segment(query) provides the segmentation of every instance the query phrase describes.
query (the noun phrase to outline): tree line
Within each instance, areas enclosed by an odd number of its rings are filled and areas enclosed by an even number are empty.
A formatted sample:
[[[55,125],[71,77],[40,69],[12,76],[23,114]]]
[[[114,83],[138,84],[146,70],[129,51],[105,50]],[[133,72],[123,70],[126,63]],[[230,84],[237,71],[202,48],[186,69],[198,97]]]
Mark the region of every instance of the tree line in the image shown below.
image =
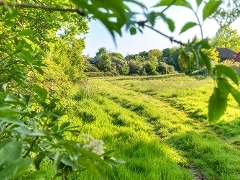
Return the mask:
[[[89,76],[102,76],[131,75],[153,75],[164,74],[179,73],[181,72],[189,74],[204,67],[204,62],[200,60],[199,64],[195,64],[195,59],[193,58],[193,54],[190,53],[189,56],[191,60],[190,64],[182,54],[183,46],[178,46],[170,48],[166,48],[162,50],[157,49],[153,49],[149,51],[143,51],[136,54],[130,54],[124,57],[121,53],[117,52],[113,52],[107,51],[107,49],[103,47],[99,48],[94,57],[85,56],[85,63],[84,72]],[[212,48],[204,50],[208,57],[217,65],[220,61],[219,54],[216,48],[221,47],[228,48],[237,52],[240,52],[240,37],[237,30],[232,29],[228,24],[218,30],[213,38],[210,39],[210,41]],[[195,41],[199,41],[197,38]]]

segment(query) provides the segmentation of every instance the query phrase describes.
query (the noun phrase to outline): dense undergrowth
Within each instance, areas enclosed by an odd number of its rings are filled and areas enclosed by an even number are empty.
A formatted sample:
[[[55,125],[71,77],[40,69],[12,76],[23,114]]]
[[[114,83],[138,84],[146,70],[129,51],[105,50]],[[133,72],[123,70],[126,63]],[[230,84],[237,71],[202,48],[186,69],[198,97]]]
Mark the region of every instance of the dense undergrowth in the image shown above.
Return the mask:
[[[198,178],[207,179],[240,179],[240,151],[239,153],[240,144],[239,140],[240,134],[240,112],[237,105],[231,100],[226,113],[218,123],[214,124],[209,124],[206,117],[207,102],[212,90],[213,84],[212,80],[207,78],[203,79],[189,77],[181,75],[179,76],[171,76],[123,78],[95,78],[71,88],[66,98],[62,100],[62,104],[68,107],[68,113],[62,120],[67,119],[71,119],[71,125],[80,126],[82,134],[90,134],[95,138],[104,140],[106,146],[108,150],[117,150],[118,154],[116,155],[127,162],[119,167],[113,167],[110,172],[108,167],[104,167],[107,179],[147,179],[151,180],[164,179],[194,179]],[[77,175],[72,175],[70,179],[97,179],[90,172],[84,171]],[[69,136],[70,139],[75,139],[82,138],[78,133],[76,136]],[[51,176],[51,169],[46,177]]]

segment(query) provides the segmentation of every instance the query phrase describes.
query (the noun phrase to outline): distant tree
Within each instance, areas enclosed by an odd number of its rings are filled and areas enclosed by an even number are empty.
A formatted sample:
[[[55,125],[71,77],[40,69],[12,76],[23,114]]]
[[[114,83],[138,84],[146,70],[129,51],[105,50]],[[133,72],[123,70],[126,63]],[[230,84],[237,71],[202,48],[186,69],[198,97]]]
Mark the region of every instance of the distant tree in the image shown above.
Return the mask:
[[[168,74],[176,72],[175,71],[173,66],[169,65],[164,62],[160,62],[157,68],[157,72],[161,74]]]
[[[148,56],[148,52],[144,51],[140,52],[139,51],[138,55],[145,58],[146,57]]]
[[[111,67],[112,65],[112,70],[114,70],[121,75],[127,75],[129,71],[129,67],[127,63],[124,59],[120,59],[115,57],[114,58],[113,57],[111,61],[112,61]]]
[[[107,72],[110,71],[111,67],[111,58],[106,49],[107,48],[101,47],[103,48],[99,48],[98,52],[96,54],[95,59],[95,63],[98,69],[101,71]]]
[[[121,53],[117,52],[113,52],[108,54],[113,58],[116,57],[114,58],[124,59],[123,55]]]
[[[141,74],[142,68],[143,70],[142,64],[136,61],[132,60],[130,60],[128,66],[129,64],[129,74],[131,75],[135,74],[133,75],[140,74]]]
[[[84,75],[83,74],[85,62],[85,57],[81,56],[83,48],[85,47],[83,39],[77,39],[73,37],[65,38],[67,37],[60,37],[53,43],[49,43],[49,52],[45,53],[47,54],[47,58],[52,60],[63,68],[65,74],[69,75],[69,80],[76,82],[80,80]]]
[[[212,46],[218,48],[216,47],[221,47],[228,48],[232,50],[237,52],[240,51],[240,37],[237,31],[238,30],[234,30],[228,25],[226,25],[220,28],[219,29],[216,34],[211,40],[211,42]]]
[[[239,18],[240,14],[240,8],[239,10],[240,5],[240,1],[238,0],[230,0],[226,1],[222,1],[222,5],[216,10],[212,16],[220,26],[221,27],[226,25],[230,25],[232,23],[237,19]]]
[[[181,48],[177,47],[172,47],[174,48],[167,48],[162,50],[162,56],[158,59],[162,62],[164,62],[168,64],[168,65],[175,66],[173,67],[177,70],[181,70],[180,69],[178,62],[178,57],[181,51]]]
[[[163,52],[158,49],[153,49],[148,52],[148,56],[154,56],[158,58],[162,56]]]
[[[146,61],[145,57],[137,55],[134,57],[134,60],[138,62],[139,63],[145,63]]]
[[[157,70],[157,64],[152,63],[148,61],[145,65],[144,68],[145,72],[149,75],[154,75],[158,74],[156,70]]]
[[[178,57],[178,64],[181,71],[185,72],[188,68],[187,59],[186,60],[187,57],[182,54],[181,53]]]

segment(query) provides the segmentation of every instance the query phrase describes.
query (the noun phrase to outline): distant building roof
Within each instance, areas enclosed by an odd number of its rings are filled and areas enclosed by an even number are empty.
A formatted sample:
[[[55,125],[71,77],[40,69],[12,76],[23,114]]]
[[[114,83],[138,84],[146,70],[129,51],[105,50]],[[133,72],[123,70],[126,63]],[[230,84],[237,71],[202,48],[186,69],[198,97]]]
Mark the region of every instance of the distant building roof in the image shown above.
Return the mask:
[[[219,58],[222,59],[233,59],[234,57],[235,54],[236,56],[236,52],[233,51],[227,48],[216,48],[216,50],[217,50],[219,54]]]

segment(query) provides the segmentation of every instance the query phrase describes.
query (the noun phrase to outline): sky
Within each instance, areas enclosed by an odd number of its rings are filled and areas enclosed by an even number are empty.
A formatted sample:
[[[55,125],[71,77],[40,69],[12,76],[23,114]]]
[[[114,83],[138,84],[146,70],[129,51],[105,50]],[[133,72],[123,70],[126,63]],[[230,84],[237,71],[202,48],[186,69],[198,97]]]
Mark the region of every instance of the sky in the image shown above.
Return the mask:
[[[104,47],[109,51],[114,52],[119,52],[125,56],[128,54],[136,54],[143,51],[148,51],[152,49],[159,49],[170,48],[178,45],[171,42],[166,38],[155,32],[146,28],[144,29],[143,34],[139,33],[135,35],[130,35],[130,33],[123,30],[123,36],[121,37],[117,36],[116,40],[117,46],[115,46],[114,42],[110,34],[106,28],[98,21],[89,21],[89,33],[85,36],[86,47],[82,54],[88,54],[92,57],[94,57],[99,48]],[[195,27],[187,31],[180,35],[179,34],[181,28],[186,22],[191,21],[197,22],[193,13],[189,10],[185,8],[179,7],[170,7],[166,12],[167,16],[173,19],[176,28],[173,33],[170,32],[167,26],[163,21],[159,20],[156,25],[155,28],[172,37],[183,42],[187,42],[190,38],[191,39],[195,36],[200,37],[200,31],[199,27]],[[219,27],[219,25],[213,19],[209,19],[204,22],[203,27],[203,31],[204,37],[214,37]],[[149,8],[156,4],[159,0],[142,0],[141,2],[145,4]],[[231,24],[232,29],[237,29],[240,35],[240,18]],[[130,7],[135,10],[140,10],[134,6]],[[201,17],[201,14],[198,15]]]

